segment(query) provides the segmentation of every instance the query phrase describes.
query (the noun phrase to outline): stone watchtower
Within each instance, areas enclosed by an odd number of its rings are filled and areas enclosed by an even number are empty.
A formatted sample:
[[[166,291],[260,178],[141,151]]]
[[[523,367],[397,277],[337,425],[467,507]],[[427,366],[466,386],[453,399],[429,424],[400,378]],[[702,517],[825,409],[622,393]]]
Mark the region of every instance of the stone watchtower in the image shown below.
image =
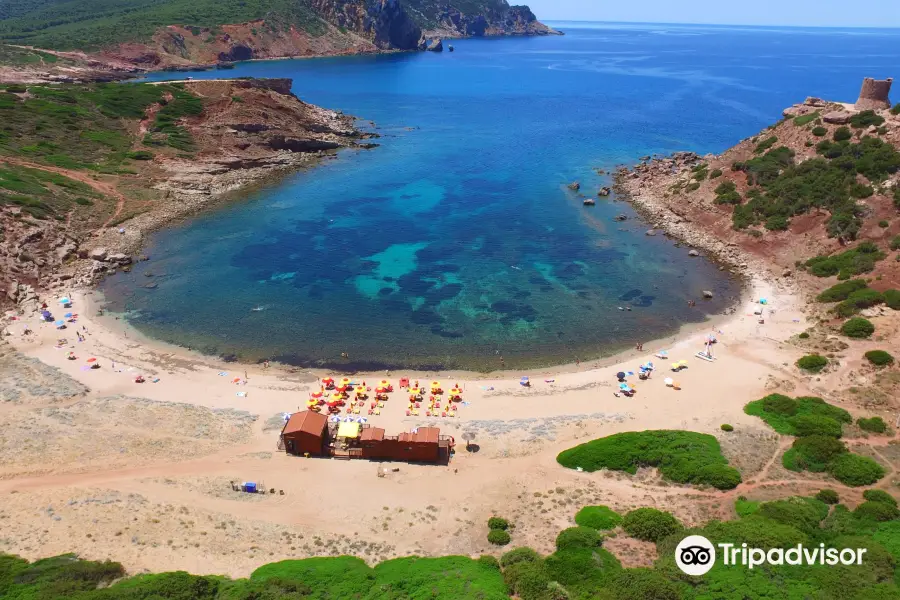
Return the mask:
[[[863,82],[859,97],[855,105],[856,110],[877,110],[890,108],[891,104],[889,98],[889,94],[893,80],[890,78],[883,80],[877,80],[870,78],[865,78]]]

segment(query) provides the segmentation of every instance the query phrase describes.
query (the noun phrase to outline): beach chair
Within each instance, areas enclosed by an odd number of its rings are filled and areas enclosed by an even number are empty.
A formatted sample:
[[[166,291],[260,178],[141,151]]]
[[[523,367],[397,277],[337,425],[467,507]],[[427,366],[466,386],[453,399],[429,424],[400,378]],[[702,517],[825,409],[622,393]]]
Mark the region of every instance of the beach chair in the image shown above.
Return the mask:
[[[367,413],[369,416],[373,415],[374,411],[371,409],[370,408],[367,412]]]
[[[359,408],[355,408],[353,411],[353,414],[360,414],[360,410]]]
[[[380,415],[381,413],[381,411],[377,409],[374,412],[375,415]]]
[[[412,413],[413,416],[419,416],[419,410],[413,410]]]
[[[441,412],[441,417],[447,417],[447,413],[444,411]]]
[[[406,410],[405,413],[407,417],[411,416],[411,410]]]
[[[425,416],[426,415],[428,417],[432,416],[431,415],[431,411],[426,410]]]

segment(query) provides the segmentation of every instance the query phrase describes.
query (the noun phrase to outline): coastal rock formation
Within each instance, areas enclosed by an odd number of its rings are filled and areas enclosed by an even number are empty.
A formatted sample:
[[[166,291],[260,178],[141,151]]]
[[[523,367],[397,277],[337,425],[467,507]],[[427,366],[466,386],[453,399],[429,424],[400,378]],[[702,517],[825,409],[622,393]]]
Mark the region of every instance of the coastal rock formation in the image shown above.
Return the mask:
[[[73,185],[83,184],[95,194],[91,207],[83,207],[76,218],[44,218],[40,212],[28,213],[29,206],[0,202],[0,304],[7,306],[27,300],[35,290],[64,290],[93,281],[105,273],[128,267],[133,253],[141,243],[143,232],[200,208],[222,194],[276,173],[315,163],[337,148],[352,146],[363,136],[354,127],[352,117],[304,103],[292,94],[290,79],[185,81],[182,88],[203,99],[203,114],[179,119],[179,126],[189,131],[196,153],[182,157],[174,148],[155,147],[153,161],[135,161],[131,168],[141,169],[138,180],[145,196],[154,198],[151,209],[134,210],[132,195],[117,192],[118,175],[96,175],[32,162],[0,152],[0,168],[22,168],[42,170],[69,178]],[[140,215],[112,226],[118,220],[117,199],[121,213]],[[128,130],[139,131],[138,119],[134,119]]]
[[[426,49],[431,52],[439,52],[437,53],[443,52],[443,45],[441,39],[436,39],[438,40],[433,41],[430,46]]]
[[[421,36],[421,30],[410,18],[399,0],[311,0],[311,6],[323,19],[332,25],[349,30],[373,42],[378,49],[399,49],[404,50],[415,49]]]
[[[887,109],[891,107],[889,95],[893,79],[889,78],[884,80],[876,80],[872,78],[865,78],[862,85],[859,97],[855,105],[856,109],[861,111],[866,110],[874,110]]]
[[[825,123],[843,125],[849,123],[852,114],[850,112],[843,110],[836,110],[824,114],[822,118]]]
[[[559,33],[540,22],[527,5],[511,6],[504,0],[484,0],[476,13],[471,11],[470,5],[458,8],[451,3],[442,6],[434,5],[425,6],[420,20],[429,35],[447,37],[470,37],[516,35],[550,35]]]

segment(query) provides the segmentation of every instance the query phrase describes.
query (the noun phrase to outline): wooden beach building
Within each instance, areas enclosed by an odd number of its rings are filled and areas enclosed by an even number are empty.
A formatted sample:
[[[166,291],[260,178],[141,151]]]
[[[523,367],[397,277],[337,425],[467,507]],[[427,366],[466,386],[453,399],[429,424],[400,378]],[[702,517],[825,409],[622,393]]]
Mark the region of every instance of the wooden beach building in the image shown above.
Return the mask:
[[[291,415],[282,430],[279,447],[293,455],[328,456],[338,459],[353,459],[360,458],[374,460],[417,462],[448,465],[455,442],[451,436],[441,435],[438,427],[419,427],[415,431],[387,437],[384,429],[354,422],[329,423],[325,415],[312,411],[302,411]]]
[[[303,411],[292,414],[282,429],[281,438],[286,452],[295,455],[303,455],[307,453],[313,456],[329,455],[327,429],[328,420],[326,416],[312,411]]]

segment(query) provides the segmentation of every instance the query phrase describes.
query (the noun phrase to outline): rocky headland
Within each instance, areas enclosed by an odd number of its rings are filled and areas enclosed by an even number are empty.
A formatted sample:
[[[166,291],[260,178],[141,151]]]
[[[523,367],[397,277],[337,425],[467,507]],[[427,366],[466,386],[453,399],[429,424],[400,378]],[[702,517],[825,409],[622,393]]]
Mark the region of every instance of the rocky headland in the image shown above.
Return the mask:
[[[68,290],[92,284],[98,278],[117,269],[128,269],[148,231],[207,206],[230,193],[267,178],[315,164],[343,147],[369,148],[374,144],[363,140],[374,136],[355,130],[352,117],[303,102],[291,93],[291,80],[284,79],[189,81],[178,84],[160,84],[164,91],[160,103],[147,104],[141,117],[125,119],[122,129],[111,129],[108,135],[127,136],[128,158],[112,172],[97,165],[112,159],[108,154],[88,168],[54,166],[53,160],[8,152],[0,155],[0,221],[3,233],[0,239],[0,302],[7,304],[35,301],[37,290]],[[178,99],[198,108],[170,123],[158,117],[166,106],[175,106]],[[30,96],[41,93],[42,88],[22,87],[14,108],[26,111]],[[24,199],[13,192],[28,188],[35,196]],[[90,94],[94,88],[78,88]],[[129,84],[141,88],[152,84]],[[164,137],[171,127],[176,133]],[[176,99],[172,94],[187,94]]]
[[[184,0],[175,0],[164,18],[148,7],[136,13],[123,2],[121,7],[113,0],[107,21],[123,20],[120,28],[88,17],[71,23],[38,5],[33,11],[21,7],[0,32],[0,81],[22,83],[49,81],[107,81],[155,70],[183,71],[231,68],[236,60],[349,55],[353,54],[425,50],[437,38],[519,35],[545,35],[558,33],[540,22],[527,6],[511,6],[504,0],[479,0],[458,5],[428,0],[307,0],[290,9],[267,11],[230,0],[223,0],[223,11],[204,15]],[[37,32],[34,22],[45,24]],[[238,20],[225,14],[247,17]]]
[[[900,233],[900,222],[897,218],[900,162],[895,154],[900,148],[900,115],[890,109],[886,86],[875,86],[866,79],[858,103],[840,103],[811,98],[785,109],[782,120],[718,155],[700,156],[691,152],[677,152],[669,156],[644,157],[635,167],[620,166],[615,174],[617,196],[632,203],[652,225],[647,235],[662,231],[715,257],[735,272],[754,272],[777,278],[795,278],[808,283],[813,291],[825,283],[818,277],[804,277],[797,265],[817,256],[834,254],[863,241],[871,241],[888,250],[892,239]],[[848,189],[846,198],[836,198],[831,203],[815,198],[818,184],[800,178],[805,170],[816,168],[826,169],[836,159],[858,173],[838,181]],[[877,261],[871,274],[878,289],[900,286],[900,269],[896,260]],[[885,161],[883,170],[866,170],[866,165],[849,165],[849,159],[838,156],[845,147],[848,155],[870,145]],[[786,184],[800,186],[799,195],[808,197],[807,204],[786,205],[793,194],[772,184],[779,176]],[[826,190],[834,191],[835,184],[822,184]],[[841,230],[845,213],[849,223]]]

